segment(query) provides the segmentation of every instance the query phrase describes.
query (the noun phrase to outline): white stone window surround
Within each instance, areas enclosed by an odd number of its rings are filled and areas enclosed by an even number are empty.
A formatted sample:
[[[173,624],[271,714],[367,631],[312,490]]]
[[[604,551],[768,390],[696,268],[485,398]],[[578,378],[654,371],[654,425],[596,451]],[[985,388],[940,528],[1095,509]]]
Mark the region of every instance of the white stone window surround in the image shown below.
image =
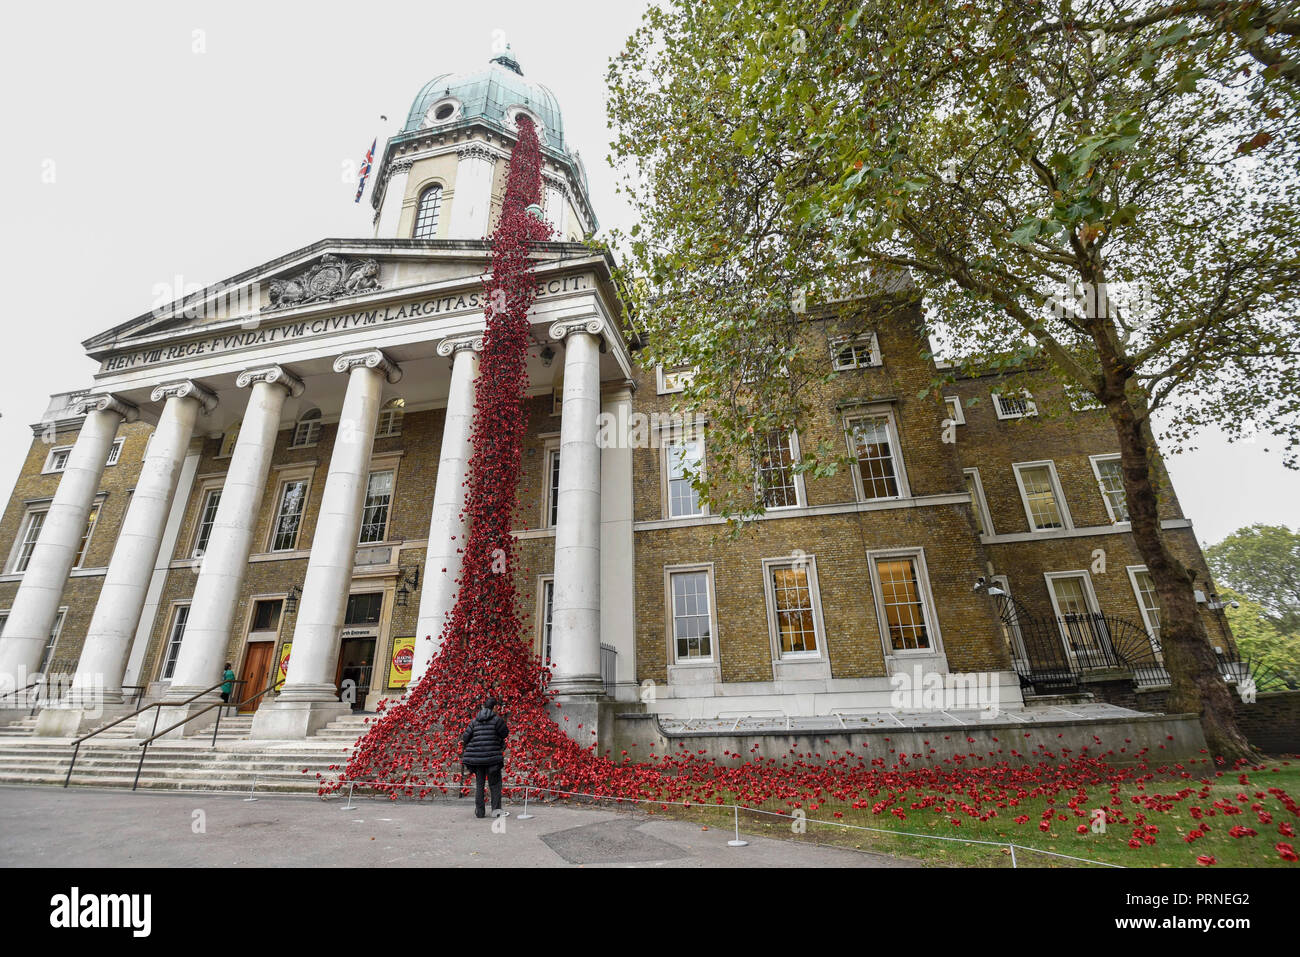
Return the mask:
[[[980,474],[979,467],[963,468],[963,474],[972,478],[974,487],[974,499],[972,503],[978,514],[983,525],[984,531],[981,537],[989,537],[996,534],[992,520]]]
[[[119,463],[124,442],[124,437],[119,437],[114,440],[111,446],[105,463],[105,467],[115,466]]]
[[[46,647],[42,653],[42,659],[38,668],[38,672],[43,674],[52,660],[66,620],[69,606],[59,606],[51,630]]]
[[[664,565],[664,599],[666,656],[669,684],[701,685],[708,686],[721,682],[715,566],[713,562]],[[675,611],[672,582],[674,574],[700,572],[706,573],[710,621],[710,654],[709,658],[685,659],[678,661],[675,628]]]
[[[560,433],[545,433],[541,459],[542,469],[540,488],[540,511],[538,529],[555,529],[555,523],[552,519],[552,515],[557,509],[558,460],[560,455]]]
[[[1071,612],[1064,611],[1059,599],[1055,584],[1058,580],[1069,579],[1075,579],[1081,582],[1081,591],[1087,607],[1088,613],[1099,614],[1099,607],[1091,581],[1090,574],[1087,569],[1072,569],[1059,571],[1044,572],[1044,579],[1047,584],[1049,598],[1053,609],[1054,616],[1059,618]]]
[[[1120,453],[1089,455],[1090,464],[1109,518],[1113,524],[1129,526],[1131,524],[1129,518],[1119,518],[1116,513],[1115,507],[1107,490],[1100,463],[1113,461],[1118,463],[1121,458]],[[1121,494],[1125,494],[1123,489],[1121,484]],[[1127,510],[1127,501],[1125,496],[1125,507]]]
[[[1072,530],[1074,526],[1057,472],[1054,460],[1037,460],[1012,463],[1013,472],[1020,494],[1030,532],[1052,532],[1064,530]],[[1021,469],[1047,467],[1052,492],[1062,523],[1061,529],[1049,526],[1038,527],[1034,520],[1023,478],[1021,473]]]
[[[421,128],[426,129],[448,125],[456,122],[463,115],[463,105],[459,98],[454,96],[444,96],[430,105],[421,121]],[[451,110],[447,112],[444,108],[450,106]]]
[[[233,423],[221,432],[221,445],[214,459],[229,459],[233,454],[234,448],[238,440],[239,431],[242,425],[242,419]]]
[[[88,526],[86,536],[73,565],[73,569],[83,569],[86,557],[90,551],[93,542],[95,531],[99,528],[101,523],[103,506],[109,493],[100,491],[92,502],[91,510],[87,522]]]
[[[799,438],[797,430],[773,429],[772,432],[779,432],[786,436],[790,457],[789,467],[795,490],[795,502],[788,505],[769,506],[764,503],[764,511],[769,512],[781,512],[805,507],[807,500],[803,473],[793,469],[801,461]],[[761,493],[761,471],[756,465],[755,472],[755,493]]]
[[[962,402],[960,395],[945,395],[944,399],[949,411],[949,417],[955,425],[962,425],[966,424]]]
[[[171,676],[168,671],[174,671],[175,661],[179,654],[179,646],[183,643],[185,631],[188,625],[188,616],[191,605],[191,598],[171,601],[166,619],[166,637],[163,643],[157,667],[157,680],[170,682]],[[181,608],[185,609],[185,621],[180,621]]]
[[[292,427],[289,447],[294,449],[312,447],[318,444],[323,424],[323,413],[319,408],[306,409],[297,419]]]
[[[197,551],[205,513],[208,507],[210,497],[213,492],[220,493],[224,485],[225,473],[217,476],[209,476],[199,477],[194,488],[193,498],[197,503],[197,509],[192,526],[188,533],[183,558],[189,560],[203,557]],[[216,512],[214,508],[213,513],[214,523]]]
[[[403,422],[407,410],[405,401],[400,397],[395,397],[384,402],[379,412],[376,424],[374,436],[376,439],[398,437],[402,434]]]
[[[830,678],[830,662],[815,556],[810,554],[794,553],[789,555],[763,559],[761,565],[774,680]],[[777,602],[773,572],[778,569],[801,565],[805,568],[807,586],[813,619],[816,650],[782,653],[779,625],[777,615]]]
[[[536,633],[534,637],[534,651],[546,662],[547,648],[552,632],[553,619],[547,606],[553,603],[554,574],[538,575],[535,598],[535,613]]]
[[[419,182],[416,188],[410,191],[413,198],[410,239],[436,239],[444,222],[444,213],[451,195],[442,177],[431,176]],[[432,235],[417,236],[421,228],[421,215],[425,207],[426,199],[431,203]]]
[[[527,106],[518,103],[507,106],[504,110],[504,125],[512,134],[516,134],[518,128],[516,118],[519,113],[526,115],[533,123],[539,142],[545,145],[546,134],[545,125],[540,116]]]
[[[1058,596],[1055,583],[1060,580],[1067,579],[1081,580],[1081,589],[1089,614],[1100,615],[1100,610],[1089,572],[1085,568],[1051,572],[1044,572],[1044,578],[1054,617],[1057,619],[1058,630],[1064,649],[1072,658],[1076,655],[1070,644],[1069,636],[1061,619],[1068,613],[1063,611]]]
[[[54,446],[49,449],[46,459],[42,467],[42,474],[53,474],[62,473],[65,469],[73,447],[71,444],[64,446]]]
[[[1156,603],[1154,607],[1149,607],[1144,599],[1138,576],[1142,574],[1150,575],[1146,564],[1126,566],[1126,570],[1143,623],[1156,648],[1160,645],[1159,636],[1160,632],[1158,594],[1152,596]]]
[[[662,395],[679,393],[683,392],[696,373],[694,369],[683,367],[666,370],[663,366],[656,366],[656,375],[657,394]]]
[[[362,520],[357,544],[358,548],[380,545],[388,541],[388,534],[391,521],[393,504],[396,496],[396,475],[391,469],[372,469],[368,473],[363,497]],[[385,493],[383,481],[376,482],[383,476],[387,476],[386,500],[377,504]],[[382,525],[375,521],[369,521],[382,513]],[[372,489],[377,487],[374,493],[376,504],[371,505]],[[378,535],[373,531],[368,532],[375,537],[367,537],[368,530],[378,529]]]
[[[303,534],[307,510],[313,490],[313,481],[315,473],[315,463],[291,467],[280,466],[277,471],[271,518],[266,538],[263,544],[263,554],[284,555],[307,547]],[[293,548],[277,550],[274,547],[283,506],[283,498],[286,486],[297,481],[305,482],[306,486],[303,496],[303,508],[300,515]]]
[[[855,336],[837,336],[830,339],[830,349],[833,369],[837,371],[851,371],[864,368],[878,368],[883,366],[883,358],[880,350],[878,334],[873,331]],[[866,346],[869,356],[864,362],[857,354],[861,346]],[[843,353],[851,347],[854,347],[848,361],[843,361]]]
[[[997,420],[1011,420],[1036,416],[1037,410],[1032,394],[1025,390],[1020,390],[1016,392],[1002,392],[992,391],[991,396]],[[1025,406],[1024,411],[1004,408],[1003,402],[1004,395],[1008,402],[1023,401]]]
[[[17,535],[14,540],[6,566],[6,574],[21,575],[27,570],[18,566],[23,563],[23,554],[26,550],[26,562],[29,562],[53,499],[44,499],[37,503],[27,503],[27,508]],[[39,524],[33,525],[39,515]]]
[[[850,469],[852,477],[855,499],[859,503],[908,499],[912,497],[903,456],[895,411],[892,403],[866,403],[847,407],[843,411],[843,428],[849,453],[851,457]],[[858,457],[853,427],[853,420],[880,417],[886,418],[890,449],[898,494],[891,496],[867,497]]]
[[[274,593],[261,593],[250,595],[247,602],[247,608],[244,618],[244,627],[242,632],[245,636],[246,642],[273,641],[277,640],[283,628],[288,615],[283,604],[288,596],[288,592],[276,592]],[[280,611],[275,629],[254,630],[255,617],[259,603],[276,601],[281,603]],[[262,689],[249,689],[252,694]]]
[[[700,478],[707,477],[707,455],[706,430],[701,423],[687,424],[669,426],[660,430],[654,438],[659,450],[659,465],[661,500],[661,514],[665,520],[698,518],[710,515],[707,503],[699,502],[699,511],[677,515],[672,515],[671,504],[670,456],[674,447],[686,442],[698,442],[700,446]]]
[[[874,604],[882,646],[888,667],[899,659],[936,659],[940,670],[947,671],[945,654],[937,608],[934,601],[924,546],[869,550],[867,554]],[[923,649],[893,649],[878,566],[880,562],[906,558],[913,562],[923,619],[931,647]]]

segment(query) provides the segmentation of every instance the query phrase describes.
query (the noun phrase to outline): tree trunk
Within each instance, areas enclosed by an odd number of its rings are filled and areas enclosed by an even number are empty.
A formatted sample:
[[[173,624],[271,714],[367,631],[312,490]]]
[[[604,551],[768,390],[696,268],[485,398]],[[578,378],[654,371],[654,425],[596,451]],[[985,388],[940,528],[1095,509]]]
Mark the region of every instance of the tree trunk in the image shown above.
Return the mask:
[[[1158,453],[1143,401],[1126,393],[1123,386],[1112,380],[1107,382],[1107,407],[1118,433],[1126,497],[1134,539],[1156,589],[1160,605],[1160,635],[1165,665],[1172,679],[1168,708],[1169,713],[1198,713],[1211,755],[1229,761],[1258,757],[1237,726],[1231,693],[1220,673],[1218,661],[1193,594],[1191,574],[1170,550],[1160,524],[1153,466]]]

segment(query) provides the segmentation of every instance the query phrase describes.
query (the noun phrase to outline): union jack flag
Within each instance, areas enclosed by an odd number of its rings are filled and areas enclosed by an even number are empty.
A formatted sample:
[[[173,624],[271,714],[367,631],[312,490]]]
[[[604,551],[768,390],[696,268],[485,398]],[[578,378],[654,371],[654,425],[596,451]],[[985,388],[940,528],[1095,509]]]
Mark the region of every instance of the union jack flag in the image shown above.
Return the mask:
[[[360,172],[360,180],[354,202],[359,203],[362,197],[369,176],[371,171],[374,153],[377,143],[377,136],[368,151],[363,161]]]

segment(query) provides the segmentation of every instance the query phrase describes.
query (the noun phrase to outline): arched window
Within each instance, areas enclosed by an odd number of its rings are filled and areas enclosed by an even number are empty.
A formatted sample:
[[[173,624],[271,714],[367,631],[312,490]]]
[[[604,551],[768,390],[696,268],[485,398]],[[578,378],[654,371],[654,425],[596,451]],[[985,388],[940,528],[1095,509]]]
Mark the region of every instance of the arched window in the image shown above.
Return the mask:
[[[431,239],[436,237],[441,201],[442,186],[436,184],[428,187],[421,193],[417,209],[415,222],[412,238],[421,239]]]
[[[404,398],[395,398],[386,403],[379,415],[376,433],[376,437],[390,437],[400,435],[402,430],[402,421],[404,413]]]
[[[321,413],[319,409],[310,409],[301,416],[295,427],[292,440],[291,447],[296,448],[316,445],[319,438],[321,426]]]
[[[221,447],[218,457],[228,457],[232,455],[237,441],[242,421],[233,424],[227,429],[223,435]]]

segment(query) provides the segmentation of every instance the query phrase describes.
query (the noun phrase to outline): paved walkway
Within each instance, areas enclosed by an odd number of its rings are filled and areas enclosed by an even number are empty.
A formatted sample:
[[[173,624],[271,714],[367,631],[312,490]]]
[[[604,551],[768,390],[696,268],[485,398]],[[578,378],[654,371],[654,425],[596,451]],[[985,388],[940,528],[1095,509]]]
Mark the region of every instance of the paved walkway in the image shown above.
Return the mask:
[[[503,833],[493,833],[491,819],[474,819],[472,800],[447,799],[407,803],[358,797],[354,810],[344,810],[345,799],[322,801],[316,797],[268,796],[250,802],[236,794],[131,792],[113,790],[0,787],[0,866],[238,867],[243,866],[375,867],[413,866],[870,867],[917,867],[918,861],[747,835],[749,847],[729,848],[730,831],[630,812],[529,804],[533,819],[517,820],[522,806],[509,804]]]

